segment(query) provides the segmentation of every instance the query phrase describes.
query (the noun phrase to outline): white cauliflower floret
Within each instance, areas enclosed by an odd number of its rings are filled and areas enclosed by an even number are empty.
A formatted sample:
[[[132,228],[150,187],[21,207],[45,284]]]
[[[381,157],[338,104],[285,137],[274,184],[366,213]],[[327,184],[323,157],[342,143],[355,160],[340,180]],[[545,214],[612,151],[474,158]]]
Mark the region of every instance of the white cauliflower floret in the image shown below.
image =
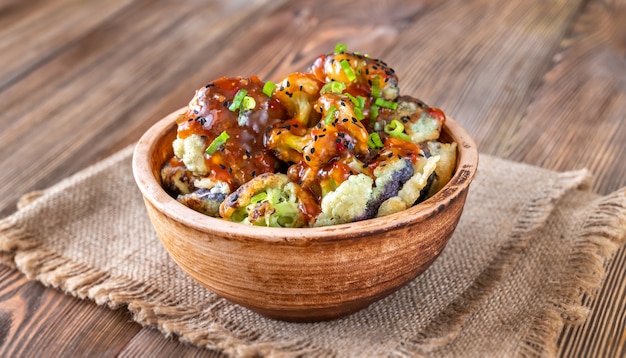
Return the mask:
[[[398,193],[398,195],[389,199],[382,203],[378,211],[378,216],[384,216],[404,210],[414,205],[420,196],[422,189],[427,185],[429,177],[435,170],[440,157],[438,156],[433,156],[425,160],[421,160],[416,164],[415,173],[402,187]]]
[[[177,138],[173,143],[174,154],[183,161],[188,170],[189,170],[195,174],[201,176],[208,172],[206,165],[204,156],[206,145],[205,139],[201,136],[197,134],[193,134],[184,139]]]
[[[198,189],[191,193],[181,195],[177,196],[177,200],[192,209],[210,216],[217,217],[219,216],[219,205],[225,200],[226,196],[230,194],[230,188],[227,183],[219,181],[214,181],[206,179],[200,179],[195,181],[195,184]],[[199,186],[197,184],[204,185],[204,187]]]
[[[447,183],[448,183],[452,176],[456,165],[456,155],[457,145],[455,142],[451,143],[443,143],[432,141],[427,144],[431,155],[440,157],[440,159],[435,170],[435,178],[429,190],[428,196],[431,196],[440,190]]]
[[[369,199],[370,199],[374,182],[372,178],[364,174],[352,175],[338,187],[333,191],[327,194],[322,198],[321,205],[322,212],[318,216],[315,226],[322,226],[346,223],[354,221],[365,213]]]

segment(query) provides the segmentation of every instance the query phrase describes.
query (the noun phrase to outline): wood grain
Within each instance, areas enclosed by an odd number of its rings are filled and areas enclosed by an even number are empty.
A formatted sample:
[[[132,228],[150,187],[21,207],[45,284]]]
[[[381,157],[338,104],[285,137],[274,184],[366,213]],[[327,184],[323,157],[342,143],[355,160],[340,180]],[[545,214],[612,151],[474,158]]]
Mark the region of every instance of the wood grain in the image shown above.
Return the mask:
[[[596,176],[593,189],[604,194],[626,185],[626,94],[626,6],[624,0],[541,0],[517,1],[493,0],[410,0],[353,2],[346,0],[330,2],[300,1],[178,1],[137,0],[89,1],[68,0],[40,1],[0,0],[0,183],[0,218],[13,212],[18,198],[31,190],[42,189],[133,142],[156,120],[188,102],[196,88],[220,76],[257,74],[264,79],[279,80],[284,73],[304,69],[316,55],[330,51],[337,42],[384,60],[397,70],[402,90],[443,109],[473,134],[480,151],[560,171],[588,167]],[[31,282],[12,269],[0,265],[0,356],[82,355],[218,356],[211,352],[188,347],[149,328],[140,328],[124,310],[113,311]],[[624,356],[626,309],[625,251],[621,251],[607,266],[608,275],[597,300],[588,302],[592,313],[585,326],[565,328],[559,342],[562,356]]]

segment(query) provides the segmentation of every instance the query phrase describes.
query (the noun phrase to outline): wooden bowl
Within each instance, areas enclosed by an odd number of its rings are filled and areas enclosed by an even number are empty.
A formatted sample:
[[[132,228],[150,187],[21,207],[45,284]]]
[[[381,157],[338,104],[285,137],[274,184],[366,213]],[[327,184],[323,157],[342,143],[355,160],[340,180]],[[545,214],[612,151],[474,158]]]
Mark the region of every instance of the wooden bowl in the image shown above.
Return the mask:
[[[181,109],[160,120],[143,135],[135,148],[132,166],[136,182],[142,193],[149,216],[158,236],[174,261],[192,278],[218,295],[268,317],[292,321],[316,321],[332,319],[358,311],[397,290],[427,269],[440,254],[454,231],[462,211],[468,189],[477,169],[478,156],[476,145],[467,132],[451,119],[447,120],[442,136],[443,141],[453,140],[458,144],[457,167],[449,183],[431,198],[402,212],[384,217],[346,224],[316,228],[277,228],[255,227],[206,216],[184,206],[168,195],[161,185],[160,168],[172,155],[172,142],[176,135],[175,118],[185,109]]]

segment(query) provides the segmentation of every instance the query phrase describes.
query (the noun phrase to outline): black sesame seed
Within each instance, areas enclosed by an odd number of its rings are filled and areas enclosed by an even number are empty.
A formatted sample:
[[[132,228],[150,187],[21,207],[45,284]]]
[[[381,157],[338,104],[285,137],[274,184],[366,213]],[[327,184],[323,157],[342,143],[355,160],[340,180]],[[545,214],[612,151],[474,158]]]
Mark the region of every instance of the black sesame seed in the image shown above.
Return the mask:
[[[370,80],[372,79],[368,79],[368,85],[371,86],[373,85],[372,81]]]
[[[307,155],[306,154],[305,158],[308,162],[309,161],[312,159]]]
[[[311,148],[310,151],[311,154],[314,154],[315,152],[315,148]]]
[[[256,172],[254,171],[252,171],[251,174],[252,177],[255,177],[256,176]]]
[[[342,120],[343,122],[347,122],[350,120],[347,118],[343,118]]]
[[[389,158],[393,157],[395,155],[392,153],[390,153],[386,156]]]
[[[210,83],[206,85],[205,88],[207,88],[211,87],[215,85],[214,83]]]
[[[224,170],[225,168],[226,170],[226,166],[222,164],[219,164],[220,168]]]
[[[302,91],[303,90],[303,86],[301,84],[299,87],[299,91]]]
[[[232,174],[233,170],[232,171],[232,167],[229,167],[228,169],[228,173],[231,174]]]
[[[276,135],[279,135],[283,132],[279,130],[279,131],[276,132]]]
[[[402,157],[399,153],[397,156],[400,161],[402,158]]]
[[[326,134],[321,134],[317,137],[321,138],[326,136]]]
[[[342,140],[339,138],[338,138],[334,141],[337,143],[341,143]]]
[[[289,87],[290,87],[290,83],[287,79],[286,86]]]
[[[201,139],[203,139],[203,140],[207,138],[205,135],[201,135]]]
[[[344,138],[345,137],[345,133],[343,132],[339,132],[337,135],[342,138]]]

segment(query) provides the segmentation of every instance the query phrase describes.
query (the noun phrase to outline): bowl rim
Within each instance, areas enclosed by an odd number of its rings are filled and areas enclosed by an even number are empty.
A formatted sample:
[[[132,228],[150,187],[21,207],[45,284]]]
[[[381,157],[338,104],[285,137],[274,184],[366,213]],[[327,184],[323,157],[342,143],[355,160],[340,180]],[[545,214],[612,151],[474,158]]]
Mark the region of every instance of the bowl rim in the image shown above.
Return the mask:
[[[454,173],[449,182],[430,198],[405,210],[386,216],[348,223],[320,227],[288,228],[261,227],[242,224],[208,216],[185,206],[169,195],[154,176],[150,164],[151,155],[159,139],[170,130],[175,130],[177,117],[186,110],[186,106],[170,113],[151,126],[141,137],[135,146],[132,159],[132,170],[135,181],[146,201],[163,214],[181,224],[202,232],[212,232],[224,237],[240,240],[245,237],[249,240],[257,240],[272,242],[296,241],[302,243],[313,241],[336,241],[384,232],[413,223],[425,220],[447,207],[467,189],[476,173],[478,164],[478,152],[476,144],[467,131],[453,119],[447,117],[443,128],[457,144],[457,165]]]

